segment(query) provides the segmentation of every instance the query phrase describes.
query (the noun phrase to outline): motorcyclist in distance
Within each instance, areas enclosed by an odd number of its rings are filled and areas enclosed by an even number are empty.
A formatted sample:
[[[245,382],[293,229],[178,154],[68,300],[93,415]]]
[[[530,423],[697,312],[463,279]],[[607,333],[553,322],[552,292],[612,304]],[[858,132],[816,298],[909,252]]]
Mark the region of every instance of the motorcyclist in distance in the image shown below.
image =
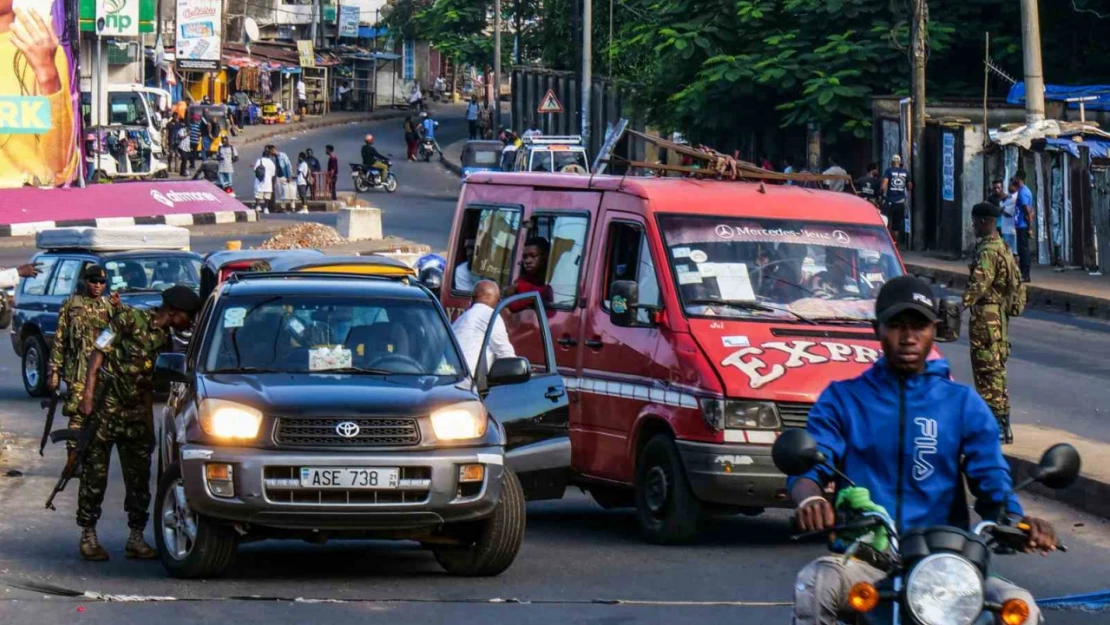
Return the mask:
[[[365,142],[361,149],[361,156],[363,166],[368,169],[373,168],[379,170],[380,182],[386,182],[389,168],[387,157],[377,151],[374,145],[374,134],[367,134],[365,138]]]
[[[1013,490],[1011,473],[1002,453],[997,422],[981,397],[970,386],[951,380],[947,363],[942,357],[930,360],[938,315],[931,287],[917,278],[902,275],[882,286],[877,298],[875,328],[885,356],[857,378],[830,384],[810,411],[807,428],[830,463],[854,480],[858,488],[837,484],[838,502],[856,510],[887,510],[900,533],[910,528],[946,525],[968,528],[969,522],[961,475],[976,495],[975,510],[986,519],[997,520],[1004,513],[1031,526],[1026,552],[1053,552],[1058,544],[1053,527],[1044,520],[1026,516]],[[862,545],[855,557],[846,559],[841,555],[820,557],[801,570],[795,584],[794,624],[834,625],[849,614],[846,604],[847,590],[860,581],[875,584],[887,576],[874,556],[884,548]],[[787,482],[800,529],[806,532],[828,529],[836,524],[836,512],[825,496],[823,486],[834,478],[826,467],[820,466]],[[1029,624],[1040,623],[1040,612],[1031,594],[1007,581],[992,576],[984,582],[986,600],[1000,603],[1013,598],[1023,599],[1030,610]],[[877,530],[872,545],[885,543],[885,530]]]

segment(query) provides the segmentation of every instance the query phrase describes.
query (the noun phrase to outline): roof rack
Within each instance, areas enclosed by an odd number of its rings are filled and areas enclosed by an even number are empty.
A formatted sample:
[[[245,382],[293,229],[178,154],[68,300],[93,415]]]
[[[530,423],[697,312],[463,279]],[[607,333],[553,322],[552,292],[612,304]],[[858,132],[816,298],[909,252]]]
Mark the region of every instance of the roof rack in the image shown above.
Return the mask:
[[[540,136],[530,136],[522,139],[522,143],[529,144],[551,145],[556,144],[576,144],[581,145],[583,141],[582,135],[542,135]]]

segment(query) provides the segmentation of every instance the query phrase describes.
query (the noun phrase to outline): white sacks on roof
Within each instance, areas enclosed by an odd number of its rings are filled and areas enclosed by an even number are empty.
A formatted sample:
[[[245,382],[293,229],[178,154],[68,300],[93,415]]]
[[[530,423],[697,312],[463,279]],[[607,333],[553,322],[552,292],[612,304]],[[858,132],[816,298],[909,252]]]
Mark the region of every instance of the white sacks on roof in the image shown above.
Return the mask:
[[[188,250],[190,246],[190,233],[186,228],[163,225],[137,225],[114,228],[78,227],[68,227],[43,230],[36,234],[36,246],[40,249],[81,249],[93,251],[168,250]]]

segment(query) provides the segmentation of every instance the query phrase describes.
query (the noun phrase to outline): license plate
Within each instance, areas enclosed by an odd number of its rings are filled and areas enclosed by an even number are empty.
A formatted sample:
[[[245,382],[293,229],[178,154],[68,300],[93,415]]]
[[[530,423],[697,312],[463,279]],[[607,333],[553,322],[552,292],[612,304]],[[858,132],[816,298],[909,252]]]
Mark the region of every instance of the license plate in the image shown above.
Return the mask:
[[[367,467],[333,467],[319,468],[305,467],[300,469],[300,483],[303,488],[326,489],[353,489],[380,490],[395,489],[399,487],[399,468]]]

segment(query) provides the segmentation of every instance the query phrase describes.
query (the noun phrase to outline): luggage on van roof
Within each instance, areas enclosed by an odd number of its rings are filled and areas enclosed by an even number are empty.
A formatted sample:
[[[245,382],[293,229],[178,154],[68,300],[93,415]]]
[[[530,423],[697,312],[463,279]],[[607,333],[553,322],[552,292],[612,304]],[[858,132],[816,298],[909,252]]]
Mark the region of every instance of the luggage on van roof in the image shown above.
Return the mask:
[[[94,251],[169,250],[188,250],[190,246],[190,233],[186,228],[163,225],[138,225],[116,228],[80,227],[67,227],[42,230],[36,234],[36,247],[43,250],[60,249],[80,249]]]

